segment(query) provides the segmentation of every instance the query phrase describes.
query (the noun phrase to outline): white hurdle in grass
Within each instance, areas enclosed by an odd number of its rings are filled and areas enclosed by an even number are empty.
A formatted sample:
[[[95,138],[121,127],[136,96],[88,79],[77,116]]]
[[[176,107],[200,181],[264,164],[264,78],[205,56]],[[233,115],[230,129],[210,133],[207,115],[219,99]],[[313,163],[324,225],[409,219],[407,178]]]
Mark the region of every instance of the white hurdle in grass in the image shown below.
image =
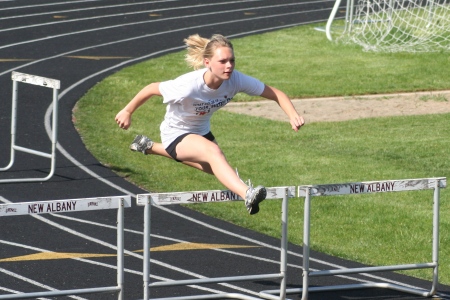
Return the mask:
[[[58,120],[58,92],[60,88],[60,81],[53,79],[17,72],[12,72],[13,89],[12,102],[11,125],[11,136],[10,157],[10,161],[8,165],[0,168],[0,171],[4,171],[8,170],[13,166],[15,159],[15,151],[19,151],[51,159],[50,160],[50,171],[47,176],[38,178],[26,178],[4,179],[0,180],[0,183],[25,182],[47,181],[53,176],[55,169],[56,152]],[[18,101],[18,84],[19,82],[53,89],[53,101],[52,125],[51,132],[52,130],[51,145],[51,153],[47,153],[23,147],[16,144],[17,105]]]
[[[24,299],[46,297],[52,297],[87,294],[113,292],[118,292],[118,300],[124,300],[123,290],[124,280],[124,208],[131,207],[131,196],[116,196],[114,197],[84,198],[80,199],[70,199],[47,201],[26,202],[5,204],[0,204],[0,217],[8,217],[22,215],[31,215],[51,213],[62,213],[82,211],[88,211],[110,209],[117,209],[117,282],[117,286],[87,288],[83,289],[62,290],[42,292],[26,293],[0,295],[0,299]]]
[[[282,226],[280,269],[280,273],[268,274],[247,275],[241,276],[208,278],[158,282],[150,283],[150,221],[151,205],[160,205],[183,204],[214,202],[235,201],[242,200],[240,197],[228,190],[216,190],[187,192],[157,193],[143,194],[137,195],[137,205],[145,206],[144,213],[144,240],[143,244],[144,252],[143,278],[144,286],[144,300],[150,299],[150,288],[160,287],[201,284],[223,283],[228,282],[260,280],[265,279],[280,279],[280,284],[279,297],[269,295],[270,299],[285,299],[287,258],[287,229],[288,207],[288,198],[295,196],[295,186],[286,187],[277,187],[267,188],[267,195],[266,199],[282,199],[282,214],[281,218]],[[235,299],[250,300],[261,299],[238,293],[223,293],[221,294],[214,294],[190,296],[170,297],[160,299],[172,300],[207,299]]]
[[[303,287],[299,289],[287,289],[286,294],[296,294],[301,293],[303,300],[308,299],[308,292],[325,291],[347,290],[369,288],[385,288],[425,297],[429,297],[435,294],[438,281],[439,234],[439,211],[440,189],[446,187],[446,177],[440,178],[428,178],[401,180],[394,180],[362,182],[339,184],[327,184],[321,185],[299,186],[298,191],[298,197],[305,197],[304,208],[303,263]],[[310,219],[311,197],[322,196],[380,193],[387,192],[415,191],[419,190],[434,190],[433,199],[433,212],[432,253],[431,262],[396,265],[355,268],[315,271],[311,271],[309,266],[310,238]],[[368,283],[328,286],[322,286],[309,288],[309,278],[313,277],[388,271],[410,270],[415,269],[425,269],[428,268],[433,269],[433,276],[430,290],[409,287],[398,284],[372,282]],[[276,291],[266,291],[270,293],[276,293]]]

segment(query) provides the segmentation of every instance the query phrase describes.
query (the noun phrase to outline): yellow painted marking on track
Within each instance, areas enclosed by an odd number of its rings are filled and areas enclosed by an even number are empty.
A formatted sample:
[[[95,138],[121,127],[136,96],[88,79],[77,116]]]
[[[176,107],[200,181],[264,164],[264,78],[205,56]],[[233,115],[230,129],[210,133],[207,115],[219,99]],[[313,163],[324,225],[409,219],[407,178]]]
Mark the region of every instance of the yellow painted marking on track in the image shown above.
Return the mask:
[[[68,17],[66,16],[56,15],[52,17],[55,19],[64,19]]]
[[[254,12],[244,12],[244,15],[256,15],[256,13]]]
[[[14,62],[27,61],[31,61],[34,59],[14,59],[16,58],[8,59],[4,59],[0,58],[0,62]]]
[[[132,57],[120,56],[67,56],[65,57],[79,59],[96,60],[114,59],[128,59]]]
[[[155,247],[151,248],[151,251],[172,251],[195,250],[200,250],[217,249],[221,249],[244,248],[248,248],[259,247],[257,246],[236,245],[222,244],[212,244],[194,243],[190,243],[187,242],[183,243],[179,243],[170,245]]]
[[[163,15],[161,14],[156,13],[153,13],[149,14],[149,16],[154,17],[159,17]]]
[[[35,261],[40,260],[53,260],[62,259],[85,258],[90,258],[113,257],[117,255],[115,254],[84,253],[43,252],[38,253],[26,255],[0,259],[0,263],[3,262]],[[259,246],[238,245],[220,244],[214,244],[192,243],[184,242],[186,243],[179,243],[175,244],[156,247],[151,248],[151,251],[176,251],[197,250],[220,249],[247,248],[254,248]],[[143,250],[137,250],[136,252],[143,252]]]
[[[34,254],[27,255],[14,257],[2,259],[0,259],[0,262],[8,262],[25,261],[48,260],[62,259],[81,258],[107,257],[116,256],[116,254],[101,254],[79,253],[70,253],[48,252],[42,252]]]

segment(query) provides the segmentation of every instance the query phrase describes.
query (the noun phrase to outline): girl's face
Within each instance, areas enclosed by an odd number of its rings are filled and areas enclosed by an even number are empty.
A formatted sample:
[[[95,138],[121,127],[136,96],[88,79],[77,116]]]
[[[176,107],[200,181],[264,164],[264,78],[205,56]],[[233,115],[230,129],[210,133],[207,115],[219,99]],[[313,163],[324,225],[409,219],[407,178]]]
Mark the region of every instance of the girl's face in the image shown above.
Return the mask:
[[[207,67],[214,77],[221,80],[227,80],[230,78],[235,66],[235,60],[234,53],[232,49],[228,47],[220,47],[215,50],[214,55],[210,59],[206,58],[204,60],[204,65]]]

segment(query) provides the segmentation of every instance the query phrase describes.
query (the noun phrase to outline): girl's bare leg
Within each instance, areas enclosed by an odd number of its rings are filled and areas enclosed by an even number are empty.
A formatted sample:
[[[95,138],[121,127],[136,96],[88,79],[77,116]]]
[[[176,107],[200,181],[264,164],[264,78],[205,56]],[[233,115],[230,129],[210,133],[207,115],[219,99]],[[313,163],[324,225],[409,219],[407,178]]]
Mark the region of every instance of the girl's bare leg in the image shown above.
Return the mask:
[[[171,159],[173,159],[167,152],[161,143],[157,143],[155,142],[152,147],[151,149],[146,150],[146,153],[149,154],[162,156]],[[210,166],[208,163],[204,163],[184,162],[183,160],[183,164],[193,167],[209,174],[214,175]]]
[[[186,164],[208,172],[204,168],[209,168],[209,173],[215,175],[216,177],[224,186],[244,199],[246,198],[246,193],[248,186],[244,183],[241,180],[233,169],[229,164],[219,146],[214,142],[210,141],[202,136],[193,134],[189,134],[177,146],[177,159],[182,161]],[[159,151],[158,146],[155,150]]]
[[[248,186],[242,181],[229,164],[220,148],[215,141],[210,141],[202,136],[194,134],[188,134],[176,147],[177,155],[177,159],[181,161],[185,164],[213,175],[227,188],[245,200],[245,206],[250,214],[256,214],[259,210],[259,203],[265,199],[267,192],[263,185],[258,187]],[[161,143],[155,143],[144,136],[137,136],[129,148],[132,150],[157,155],[169,158],[172,158],[163,147]]]

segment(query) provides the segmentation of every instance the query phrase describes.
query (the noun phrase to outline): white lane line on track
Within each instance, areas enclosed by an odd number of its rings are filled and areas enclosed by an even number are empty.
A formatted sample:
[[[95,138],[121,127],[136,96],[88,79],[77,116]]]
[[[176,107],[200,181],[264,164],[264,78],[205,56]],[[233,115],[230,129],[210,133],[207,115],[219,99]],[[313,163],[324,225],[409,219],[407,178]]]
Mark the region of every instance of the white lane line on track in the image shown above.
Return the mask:
[[[12,246],[18,247],[35,251],[40,252],[54,252],[52,251],[27,245],[6,241],[0,239],[0,243]],[[117,270],[117,266],[103,263],[86,259],[80,258],[71,258],[72,260],[76,260],[81,262],[111,269]],[[222,293],[222,291],[206,288],[199,286],[194,285],[190,285],[190,287],[214,293]],[[124,271],[131,274],[136,275],[142,276],[143,272],[124,268]],[[165,281],[170,281],[172,280],[164,277],[154,275],[150,275],[150,277],[156,280]],[[81,298],[79,300],[85,300],[87,299]]]
[[[155,9],[144,11],[140,11],[125,13],[115,14],[96,16],[92,16],[84,18],[73,19],[65,20],[54,22],[43,23],[23,26],[10,28],[1,29],[0,32],[10,31],[22,29],[27,29],[35,27],[47,26],[51,26],[56,24],[69,23],[90,20],[95,19],[116,17],[137,14],[158,12],[172,10],[176,10],[200,7],[221,5],[228,4],[234,4],[240,2],[239,0],[232,2],[222,2],[209,4],[193,5],[171,8],[159,9]],[[114,25],[111,26],[94,28],[94,31],[119,27],[133,25],[164,21],[169,20],[173,20],[179,18],[186,18],[186,16],[181,17],[162,18],[155,20],[151,20]],[[216,14],[219,12],[214,12],[210,13],[203,13],[201,14],[188,16],[188,17],[195,16],[200,16],[212,14]],[[81,31],[79,32],[73,32],[76,33],[84,33],[85,31]],[[248,0],[251,1],[263,1],[261,0]],[[233,12],[231,11],[225,11],[228,12]],[[88,32],[91,30],[86,31]]]
[[[249,22],[260,19],[266,19],[269,17],[254,17],[252,18],[247,18],[243,20],[239,20],[219,22],[215,23],[203,24],[195,26],[179,28],[180,29],[174,29],[167,31],[149,34],[124,39],[116,41],[93,45],[77,49],[47,57],[39,59],[33,61],[13,68],[0,73],[0,76],[7,75],[12,72],[20,68],[26,67],[44,61],[64,56],[78,52],[101,47],[109,46],[120,43],[128,42],[140,39],[148,38],[160,35],[176,32],[202,28],[207,25],[210,26],[225,25],[229,25],[230,23],[243,22]],[[270,30],[276,30],[291,27],[319,22],[326,21],[326,19],[322,20],[318,20],[305,22],[294,23],[280,26],[269,27],[258,30],[250,31],[235,35],[229,35],[230,37],[267,31]],[[138,60],[147,58],[154,55],[145,56],[135,59],[127,61],[129,62],[133,62]],[[17,44],[11,44],[2,46],[0,49],[16,45]],[[278,14],[276,15],[272,15],[271,17],[285,16],[287,14]],[[69,34],[75,34],[78,32],[73,32]],[[34,42],[39,40],[31,40]],[[92,31],[96,31],[93,28]],[[179,47],[181,49],[185,47]]]
[[[37,286],[37,287],[51,291],[58,291],[58,289],[56,289],[47,285],[26,277],[5,269],[4,268],[0,268],[0,272],[28,283]],[[0,239],[0,243],[8,245],[13,246],[30,249],[31,247],[12,242],[5,241]],[[0,287],[0,289],[2,289],[11,293],[17,294],[22,292],[16,291],[15,291],[3,288]],[[68,297],[79,300],[88,300],[86,299],[81,297],[75,296],[68,296]],[[41,249],[37,251],[44,252],[51,252],[53,251],[48,251]],[[37,250],[39,248],[33,248],[33,250]],[[46,298],[37,298],[40,299],[48,299]],[[2,197],[4,201],[6,199]]]
[[[13,290],[8,288],[2,287],[0,285],[0,290],[1,290],[8,293],[13,294],[18,294],[22,292],[15,290]],[[40,300],[50,300],[52,299],[44,298],[37,298]],[[10,0],[6,0],[8,1]],[[0,1],[1,3],[1,0]]]
[[[229,25],[229,23],[240,22],[243,20],[236,21],[228,21],[220,22],[209,24],[203,24],[195,26],[179,28],[180,29],[174,29],[167,31],[149,34],[144,35],[101,44],[85,47],[58,54],[56,55],[39,59],[33,61],[2,72],[0,75],[1,76],[8,74],[15,70],[41,62],[71,54],[82,51],[86,50],[108,46],[115,44],[133,41],[135,40],[147,38],[165,34],[190,30],[205,27],[206,25],[210,26],[225,25]],[[313,22],[300,22],[296,23],[290,24],[267,28],[250,31],[237,34],[227,35],[230,37],[256,33],[261,32],[265,32],[269,30],[274,30],[287,28],[296,26],[301,25],[309,24]],[[124,64],[134,62],[148,58],[155,55],[155,53],[167,53],[167,49],[150,54],[130,60],[126,61],[116,66],[120,67],[124,65]],[[247,19],[244,21],[252,21],[256,19],[267,19],[267,17],[260,17]],[[184,49],[184,46],[171,48],[174,49]],[[106,72],[103,70],[95,74],[100,74]],[[115,67],[112,67],[105,70],[113,69]],[[326,20],[318,20],[317,22]],[[93,78],[93,75],[89,76]]]
[[[32,285],[34,285],[40,288],[45,289],[49,291],[59,291],[59,290],[37,281],[23,276],[14,272],[7,270],[3,268],[0,268],[0,272],[12,277],[16,278]],[[85,298],[83,298],[75,296],[67,296],[74,299],[83,300],[88,300]],[[40,299],[46,299],[50,300],[51,299],[45,298],[37,298]],[[13,292],[16,294],[22,293],[20,292]]]
[[[0,240],[0,243],[7,245],[18,247],[35,251],[40,252],[47,252],[52,253],[53,251],[17,243],[3,240]],[[107,268],[117,270],[117,266],[103,263],[82,258],[70,258],[73,260],[79,261],[85,263]],[[222,293],[222,291],[206,288],[199,286],[191,285],[190,287],[210,292],[217,293]],[[144,274],[140,271],[137,271],[125,268],[124,271],[131,274],[141,276]],[[154,275],[150,275],[150,277],[156,280],[165,281],[171,281],[171,279],[159,276]],[[82,298],[78,298],[81,300],[87,300]]]
[[[206,15],[217,15],[217,12],[212,12],[210,13],[203,13],[195,15],[173,17],[169,18],[163,18],[155,20],[142,21],[123,24],[90,29],[84,30],[65,33],[51,36],[47,36],[40,38],[0,46],[0,49],[4,49],[21,45],[53,39],[78,34],[84,33],[95,32],[102,30],[107,30],[115,28],[122,28],[126,26],[132,26],[145,24],[164,21],[171,21],[179,19],[183,19],[195,17],[202,17]],[[319,11],[319,10],[304,10],[300,11],[297,11],[268,16],[260,16],[251,18],[235,20],[232,21],[230,20],[223,22],[215,23],[219,25],[232,23],[239,22],[247,22],[256,20],[261,19],[265,19],[283,16],[299,14],[307,14]],[[228,13],[233,13],[237,11],[249,10],[247,9],[233,9],[235,10],[220,11],[221,14]],[[276,7],[277,5],[271,5],[263,8],[268,9]],[[328,8],[324,8],[320,10],[329,10]],[[324,21],[323,20],[319,20],[314,22]],[[283,5],[278,5],[279,6],[285,6]]]
[[[23,276],[11,271],[7,270],[3,268],[0,268],[0,272],[5,274],[9,276],[23,281],[27,283],[49,291],[59,291],[59,290],[39,282],[29,278]],[[70,296],[70,298],[82,300],[86,300],[88,299],[72,296]],[[40,299],[46,299],[50,300],[51,299],[45,298],[37,298]],[[16,294],[22,293],[20,292],[13,292]]]
[[[75,3],[94,2],[100,2],[104,0],[74,0],[72,1],[58,2],[54,3],[38,4],[28,5],[20,6],[5,8],[0,9],[1,10],[10,10],[28,8],[51,6],[69,4]],[[13,1],[17,1],[15,0],[10,0]]]
[[[14,277],[21,280],[26,282],[27,283],[34,285],[46,290],[56,292],[54,291],[59,291],[59,290],[45,284],[41,283],[37,281],[23,276],[18,274],[11,271],[9,271],[3,268],[0,268],[0,272],[1,272],[12,277]],[[81,300],[88,300],[85,298],[83,298],[75,296],[67,296],[70,298]]]
[[[209,249],[209,250],[226,253],[231,255],[240,256],[255,260],[272,263],[278,265],[280,264],[280,261],[276,260],[267,259],[230,250],[218,248]],[[61,218],[76,222],[88,224],[96,226],[103,227],[116,230],[116,227],[96,222],[70,217],[63,215],[55,214],[51,214],[55,217]],[[173,238],[155,234],[151,234],[151,238],[157,238],[173,242],[180,243],[189,243],[190,241],[178,239]],[[143,235],[144,233],[139,231],[124,229],[125,232],[134,233],[134,234]],[[292,264],[288,264],[288,266],[295,268],[301,269],[301,266],[296,265]]]
[[[149,3],[148,1],[143,1],[145,2],[127,3],[125,4],[109,5],[93,7],[81,8],[72,9],[56,11],[46,12],[36,13],[32,14],[18,15],[7,17],[2,17],[2,20],[17,18],[31,17],[36,16],[48,15],[64,13],[77,12],[95,10],[97,9],[114,8],[130,6],[143,5],[148,5]],[[151,2],[151,4],[157,3],[161,3],[179,1],[183,1],[181,0],[162,0],[160,1],[155,1]],[[76,3],[76,1],[74,1],[69,3],[69,4]],[[4,10],[6,9],[0,9],[0,11]],[[10,1],[14,1],[16,0],[12,0]],[[17,8],[21,8],[23,7],[19,7]],[[29,7],[28,5],[27,8]]]

